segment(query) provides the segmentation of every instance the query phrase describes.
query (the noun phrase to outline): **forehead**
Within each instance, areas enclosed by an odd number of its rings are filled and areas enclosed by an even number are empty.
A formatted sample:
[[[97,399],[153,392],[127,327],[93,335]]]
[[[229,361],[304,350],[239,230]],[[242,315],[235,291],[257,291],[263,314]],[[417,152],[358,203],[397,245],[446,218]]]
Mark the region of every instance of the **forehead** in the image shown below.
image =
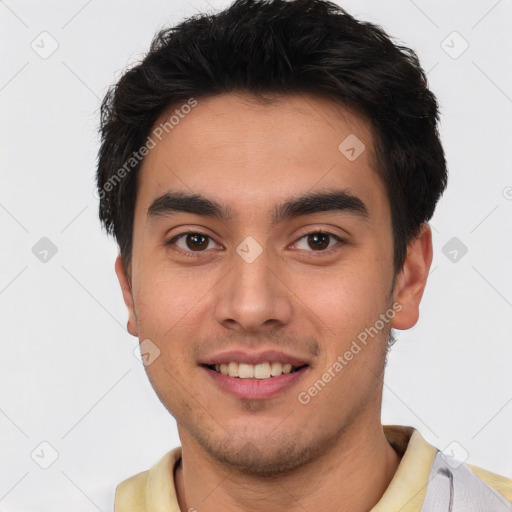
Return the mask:
[[[309,95],[275,96],[265,103],[245,94],[226,94],[198,100],[194,107],[181,110],[179,103],[167,110],[154,125],[151,136],[157,144],[146,156],[139,171],[137,207],[147,209],[155,198],[174,190],[210,197],[224,203],[233,203],[233,212],[244,213],[252,204],[264,208],[291,196],[297,196],[316,189],[345,189],[374,203],[385,196],[383,185],[375,169],[372,131],[368,122],[354,112],[330,100]],[[172,123],[165,124],[172,116]]]

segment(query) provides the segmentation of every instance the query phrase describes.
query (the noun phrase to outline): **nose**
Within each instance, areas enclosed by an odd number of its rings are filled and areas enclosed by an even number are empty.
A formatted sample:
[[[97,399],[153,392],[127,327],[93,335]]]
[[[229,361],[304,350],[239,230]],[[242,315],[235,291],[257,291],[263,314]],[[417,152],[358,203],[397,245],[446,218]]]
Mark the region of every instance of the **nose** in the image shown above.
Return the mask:
[[[246,331],[251,332],[273,330],[289,323],[293,312],[291,298],[293,294],[285,284],[279,273],[277,265],[268,259],[265,249],[258,258],[251,262],[247,262],[236,254],[232,255],[235,263],[232,269],[215,288],[216,292],[215,316],[218,323],[229,329],[241,332]]]

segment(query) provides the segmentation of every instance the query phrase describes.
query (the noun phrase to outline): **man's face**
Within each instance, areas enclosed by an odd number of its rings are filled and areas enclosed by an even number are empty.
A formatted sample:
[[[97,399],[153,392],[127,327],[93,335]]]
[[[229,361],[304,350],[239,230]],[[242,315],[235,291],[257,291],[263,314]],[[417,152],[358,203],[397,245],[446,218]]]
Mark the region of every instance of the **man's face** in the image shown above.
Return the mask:
[[[147,154],[140,172],[134,220],[129,332],[156,345],[161,354],[145,368],[157,395],[177,421],[182,442],[197,445],[214,459],[254,474],[270,474],[293,469],[321,455],[347,428],[380,422],[381,379],[391,322],[379,320],[393,305],[393,244],[389,204],[383,184],[375,171],[372,134],[366,121],[329,101],[309,96],[280,97],[279,102],[263,105],[243,96],[224,95],[202,100]],[[222,205],[231,212],[228,218],[172,210],[162,196],[177,193],[201,196]],[[243,373],[252,371],[248,363],[285,363],[289,360],[301,370],[269,377],[267,364],[256,369],[261,379],[248,380],[216,373],[214,364],[244,362]],[[275,215],[276,206],[299,197],[321,193],[345,194],[353,198],[334,199],[329,209],[310,203],[311,209],[288,209],[288,215]],[[365,329],[371,329],[365,344],[358,340]],[[307,391],[317,382],[317,393]],[[340,355],[344,363],[333,368]],[[279,364],[269,367],[279,374]]]

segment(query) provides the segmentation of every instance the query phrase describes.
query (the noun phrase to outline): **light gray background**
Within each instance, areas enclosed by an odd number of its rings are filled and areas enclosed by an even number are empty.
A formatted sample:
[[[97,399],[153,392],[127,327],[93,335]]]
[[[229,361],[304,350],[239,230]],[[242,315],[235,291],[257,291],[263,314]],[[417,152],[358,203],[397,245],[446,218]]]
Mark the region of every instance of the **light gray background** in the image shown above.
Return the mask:
[[[2,319],[0,426],[2,443],[0,462],[0,511],[112,511],[115,486],[124,479],[153,465],[165,452],[179,443],[174,421],[160,403],[147,380],[144,369],[132,352],[138,342],[125,331],[127,317],[114,271],[116,244],[101,231],[93,189],[97,148],[98,106],[109,84],[146,51],[155,30],[197,12],[225,6],[226,1],[26,1],[0,0],[2,64],[0,69],[1,189],[0,197],[1,255],[0,296]],[[450,2],[411,1],[352,1],[342,3],[356,17],[381,24],[389,33],[417,51],[442,108],[442,134],[450,171],[450,183],[433,219],[435,255],[418,326],[401,334],[391,353],[385,381],[383,423],[417,426],[429,442],[493,471],[512,477],[511,301],[511,211],[512,207],[511,144],[511,0]],[[59,251],[43,263],[31,250],[42,237],[48,237]],[[454,236],[469,249],[466,255],[449,253],[454,247],[443,248]],[[36,52],[50,51],[53,39],[59,43],[56,51],[45,60]]]

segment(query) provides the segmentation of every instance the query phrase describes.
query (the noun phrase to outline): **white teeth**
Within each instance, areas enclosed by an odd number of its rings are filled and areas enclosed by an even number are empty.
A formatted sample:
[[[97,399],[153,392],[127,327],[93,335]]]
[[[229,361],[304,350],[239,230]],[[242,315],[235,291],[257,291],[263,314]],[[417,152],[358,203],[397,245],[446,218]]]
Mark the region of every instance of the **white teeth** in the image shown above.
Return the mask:
[[[239,373],[238,377],[241,378],[253,378],[254,376],[254,365],[253,365],[241,363],[239,365]]]
[[[287,374],[291,372],[292,368],[292,365],[290,364],[285,364],[282,369],[283,373]]]
[[[254,377],[257,379],[266,379],[270,377],[271,375],[270,364],[268,363],[261,363],[263,364],[259,364],[254,367]]]
[[[271,375],[273,376],[277,376],[281,375],[283,367],[283,365],[279,362],[273,362],[271,365]]]
[[[213,365],[216,371],[227,376],[244,379],[265,379],[291,373],[293,366],[289,363],[283,364],[279,362],[267,362],[254,365],[244,363],[232,362]]]
[[[238,377],[239,375],[239,364],[236,362],[230,362],[228,365],[228,375],[231,377]]]

